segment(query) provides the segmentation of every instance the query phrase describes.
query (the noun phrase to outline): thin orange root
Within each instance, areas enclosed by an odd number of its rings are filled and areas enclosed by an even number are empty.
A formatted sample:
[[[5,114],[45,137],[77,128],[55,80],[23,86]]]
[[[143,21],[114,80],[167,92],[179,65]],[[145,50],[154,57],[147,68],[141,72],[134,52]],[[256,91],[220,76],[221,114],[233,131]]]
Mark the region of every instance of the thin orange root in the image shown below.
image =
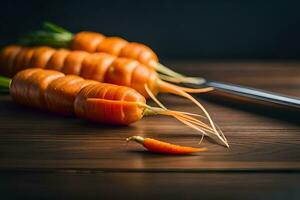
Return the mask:
[[[185,92],[175,86],[170,89],[174,89],[173,93],[183,96],[187,98],[196,104],[204,113],[209,122],[211,126],[209,126],[203,122],[191,116],[197,116],[196,114],[180,112],[176,111],[168,110],[154,95],[148,87],[149,86],[145,85],[145,89],[150,97],[159,105],[161,109],[156,109],[157,114],[167,115],[175,117],[178,120],[190,127],[200,132],[204,135],[208,136],[215,140],[219,143],[228,147],[230,147],[229,146],[225,137],[223,133],[220,134],[210,116],[203,106],[195,99],[192,96]],[[154,109],[156,108],[149,107],[149,109]],[[204,116],[198,115],[202,117]]]

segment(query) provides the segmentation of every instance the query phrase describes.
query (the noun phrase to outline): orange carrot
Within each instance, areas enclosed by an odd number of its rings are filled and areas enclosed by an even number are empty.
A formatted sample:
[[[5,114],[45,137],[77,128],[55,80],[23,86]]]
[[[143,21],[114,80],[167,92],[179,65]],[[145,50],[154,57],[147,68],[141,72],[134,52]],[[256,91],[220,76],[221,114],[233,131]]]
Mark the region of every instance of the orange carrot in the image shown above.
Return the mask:
[[[147,115],[158,115],[172,116],[190,127],[208,136],[214,136],[211,129],[202,122],[194,117],[191,117],[195,114],[181,112],[177,111],[169,110],[163,106],[159,107],[152,107],[146,104],[145,98],[135,90],[127,87],[87,80],[74,75],[64,75],[63,73],[51,70],[46,70],[34,68],[21,71],[14,76],[11,82],[4,78],[0,78],[0,85],[10,89],[10,94],[15,101],[21,104],[66,115],[73,115],[93,121],[110,124],[128,125],[139,120]],[[226,141],[219,140],[220,143],[227,145]],[[146,87],[152,97],[153,95],[150,90]],[[159,105],[162,104],[155,98]]]
[[[157,153],[168,154],[179,155],[197,153],[195,152],[200,152],[207,151],[207,149],[205,148],[195,148],[191,147],[183,146],[176,145],[160,141],[155,139],[149,138],[144,138],[140,136],[132,136],[126,139],[127,142],[132,141],[138,142],[138,143],[142,144],[145,148],[151,152]]]
[[[84,78],[126,86],[134,88],[142,94],[147,97],[147,93],[143,85],[147,84],[152,92],[156,94],[159,92],[168,92],[183,96],[183,92],[194,93],[199,93],[211,91],[213,88],[194,89],[181,87],[162,81],[154,70],[148,68],[144,65],[134,60],[126,58],[120,58],[104,53],[88,53],[84,51],[71,51],[64,49],[57,50],[49,47],[27,47],[15,45],[11,45],[2,49],[0,56],[1,69],[0,74],[11,77],[21,70],[24,69],[33,67],[51,69],[60,71],[66,74],[71,74],[78,75]]]
[[[150,68],[155,70],[163,74],[162,77],[169,81],[174,82],[180,82],[199,83],[204,81],[204,79],[195,78],[191,77],[187,77],[174,71],[163,65],[158,61],[158,57],[152,49],[145,45],[140,43],[134,42],[129,42],[119,37],[107,37],[100,33],[84,31],[74,34],[58,26],[51,23],[46,22],[44,25],[44,30],[40,30],[26,35],[21,38],[21,43],[28,45],[44,45],[58,47],[67,47],[73,50],[77,50],[86,51],[91,53],[100,52],[111,54],[111,55],[121,57],[128,58],[136,60]]]
[[[4,68],[2,71],[8,73],[6,75],[11,76],[18,72],[21,69],[30,67],[34,67],[58,70],[66,74],[71,74],[78,75],[84,78],[119,85],[130,87],[136,90],[145,97],[149,97],[150,92],[155,95],[159,92],[170,93],[185,97],[197,105],[203,112],[210,123],[205,127],[209,129],[220,139],[226,141],[226,140],[217,129],[210,116],[203,106],[194,98],[189,93],[198,93],[211,91],[213,88],[194,89],[181,87],[166,82],[160,79],[157,73],[153,70],[148,68],[144,65],[134,60],[126,58],[120,58],[104,53],[88,53],[84,51],[69,51],[64,49],[58,50],[48,47],[24,47],[13,45],[3,49],[0,54],[0,62]],[[150,89],[147,92],[145,85]]]

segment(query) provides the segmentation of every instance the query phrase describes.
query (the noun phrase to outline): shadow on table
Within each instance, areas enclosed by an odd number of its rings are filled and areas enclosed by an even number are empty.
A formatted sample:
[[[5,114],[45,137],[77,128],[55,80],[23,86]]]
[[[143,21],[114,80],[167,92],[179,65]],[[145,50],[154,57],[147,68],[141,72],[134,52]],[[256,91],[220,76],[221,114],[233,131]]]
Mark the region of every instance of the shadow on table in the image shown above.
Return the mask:
[[[195,156],[199,157],[199,154],[194,154],[178,155],[174,155],[168,154],[170,155],[165,154],[161,154],[147,151],[148,150],[128,150],[128,152],[134,154],[139,154],[144,156],[142,157],[150,157],[152,158],[163,157],[165,158],[166,156],[175,157],[191,157]]]
[[[223,104],[221,105],[232,107],[232,108],[241,110],[269,117],[295,124],[299,125],[300,121],[300,110],[294,110],[290,108],[281,106],[275,104],[262,101],[253,101],[245,98],[232,96],[230,95],[226,95],[222,93],[211,93],[209,94],[201,94],[201,98],[216,104]]]
[[[62,134],[57,130],[63,130],[63,134],[71,134],[76,133],[85,132],[90,134],[97,133],[101,130],[103,133],[107,130],[111,130],[117,132],[122,131],[124,126],[118,125],[101,124],[78,118],[74,116],[67,116],[61,115],[54,113],[33,108],[20,105],[13,102],[10,98],[6,98],[8,99],[1,100],[0,104],[1,116],[6,120],[10,128],[6,130],[6,132],[18,130],[27,130],[33,133],[32,127],[40,127],[35,130],[39,131],[44,128],[51,132],[54,134]],[[137,131],[135,130],[137,129],[133,126],[126,126],[127,130]]]

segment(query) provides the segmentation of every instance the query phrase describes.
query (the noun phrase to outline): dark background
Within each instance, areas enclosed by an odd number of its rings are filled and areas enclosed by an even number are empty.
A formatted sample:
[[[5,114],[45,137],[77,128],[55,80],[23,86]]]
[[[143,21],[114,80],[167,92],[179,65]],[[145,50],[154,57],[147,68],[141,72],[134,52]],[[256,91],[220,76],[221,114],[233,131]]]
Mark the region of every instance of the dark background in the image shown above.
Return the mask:
[[[131,41],[138,41],[150,45],[162,58],[175,59],[300,59],[300,3],[292,1],[253,1],[249,0],[239,1],[224,1],[220,0],[202,1],[173,1],[169,0],[155,1],[123,1],[119,0],[103,1],[71,1],[67,0],[37,1],[30,0],[24,1],[10,1],[1,1],[0,24],[0,45],[2,45],[16,41],[17,36],[27,31],[38,28],[43,21],[47,20],[57,23],[74,32],[85,30],[98,31],[108,35],[116,35],[121,36]]]

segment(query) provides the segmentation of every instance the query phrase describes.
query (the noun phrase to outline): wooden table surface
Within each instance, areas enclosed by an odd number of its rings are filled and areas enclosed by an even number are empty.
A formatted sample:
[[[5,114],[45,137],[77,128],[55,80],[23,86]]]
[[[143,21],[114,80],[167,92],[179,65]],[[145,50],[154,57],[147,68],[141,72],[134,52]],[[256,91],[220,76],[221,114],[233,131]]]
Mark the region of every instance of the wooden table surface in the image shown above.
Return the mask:
[[[197,132],[168,117],[158,116],[146,117],[140,121],[127,127],[105,126],[77,119],[50,114],[19,106],[13,103],[8,95],[0,95],[0,173],[2,178],[0,182],[0,194],[9,199],[28,197],[33,198],[104,197],[122,198],[127,195],[133,198],[142,198],[167,197],[192,199],[196,197],[208,197],[205,199],[216,199],[220,197],[252,199],[270,197],[280,199],[288,195],[289,199],[299,199],[300,167],[300,113],[282,112],[270,107],[255,106],[242,103],[232,103],[222,97],[206,95],[196,96],[205,106],[215,121],[221,128],[229,140],[230,148],[225,148],[205,139],[201,145],[207,147],[209,151],[189,156],[165,156],[148,153],[139,145],[132,143],[126,144],[125,138],[132,135],[147,136],[183,145],[197,146],[201,137]],[[217,62],[177,61],[167,63],[188,75],[205,77],[212,80],[223,81],[250,86],[300,97],[300,62]],[[169,108],[194,112],[198,110],[188,101],[179,97],[164,94],[159,97]]]

